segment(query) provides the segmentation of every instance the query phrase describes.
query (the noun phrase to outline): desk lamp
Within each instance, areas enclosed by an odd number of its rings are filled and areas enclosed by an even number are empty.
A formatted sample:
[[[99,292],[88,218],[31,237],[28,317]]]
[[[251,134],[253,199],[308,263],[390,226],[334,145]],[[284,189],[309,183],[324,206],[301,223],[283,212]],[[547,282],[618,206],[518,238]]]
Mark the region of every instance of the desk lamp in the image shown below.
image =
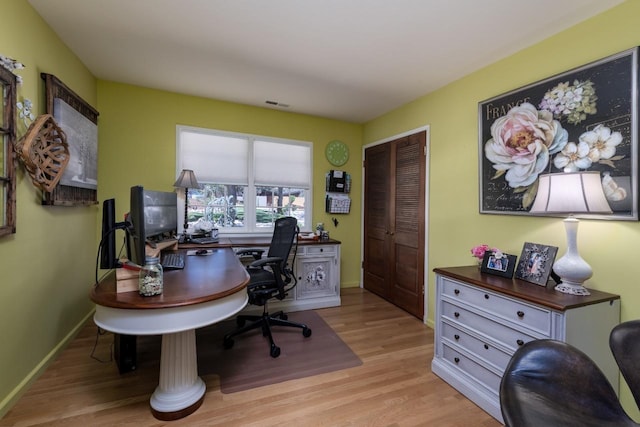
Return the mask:
[[[599,171],[584,171],[580,172],[559,173],[540,175],[537,195],[529,213],[542,215],[565,214],[570,214],[564,221],[567,239],[567,252],[553,264],[553,271],[560,276],[562,282],[555,287],[556,291],[576,295],[590,295],[589,291],[582,284],[592,276],[592,270],[588,263],[579,256],[577,245],[577,232],[579,221],[573,214],[608,214],[612,213],[603,191]]]
[[[188,223],[188,188],[199,188],[200,186],[194,174],[193,170],[187,169],[183,169],[180,174],[177,180],[174,184],[174,187],[179,188],[185,188],[185,197],[184,220],[183,239],[180,239],[185,242],[189,240],[187,235]]]

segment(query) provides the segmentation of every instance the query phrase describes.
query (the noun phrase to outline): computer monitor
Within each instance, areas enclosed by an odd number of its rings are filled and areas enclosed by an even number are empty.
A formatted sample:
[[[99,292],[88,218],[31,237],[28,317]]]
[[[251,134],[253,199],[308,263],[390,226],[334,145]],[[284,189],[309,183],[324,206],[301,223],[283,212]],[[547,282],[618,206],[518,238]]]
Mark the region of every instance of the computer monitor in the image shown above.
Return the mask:
[[[111,269],[121,267],[116,252],[116,230],[124,230],[128,234],[128,224],[126,221],[122,222],[116,222],[115,217],[115,199],[105,199],[103,203],[100,251],[100,269]],[[131,258],[131,251],[128,236],[126,239],[127,258]]]
[[[152,245],[171,239],[176,239],[177,229],[177,196],[175,192],[167,192],[147,190],[140,186],[131,187],[129,220],[131,224],[130,230],[133,241],[132,261],[140,265],[144,265],[146,244]]]

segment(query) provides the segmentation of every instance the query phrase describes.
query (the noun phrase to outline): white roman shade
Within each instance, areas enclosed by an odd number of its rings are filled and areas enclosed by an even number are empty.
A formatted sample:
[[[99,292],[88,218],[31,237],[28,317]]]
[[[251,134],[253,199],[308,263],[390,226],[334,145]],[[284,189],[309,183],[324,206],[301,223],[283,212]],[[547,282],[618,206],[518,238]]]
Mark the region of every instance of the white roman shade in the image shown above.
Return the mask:
[[[197,132],[193,130],[179,129],[178,141],[181,145],[179,149],[179,157],[181,161],[180,169],[192,169],[200,182],[205,182],[235,185],[248,185],[248,147],[250,142],[245,138]]]
[[[306,189],[310,189],[310,169],[311,147],[307,145],[290,144],[256,140],[254,143],[254,181],[256,186],[276,186]]]

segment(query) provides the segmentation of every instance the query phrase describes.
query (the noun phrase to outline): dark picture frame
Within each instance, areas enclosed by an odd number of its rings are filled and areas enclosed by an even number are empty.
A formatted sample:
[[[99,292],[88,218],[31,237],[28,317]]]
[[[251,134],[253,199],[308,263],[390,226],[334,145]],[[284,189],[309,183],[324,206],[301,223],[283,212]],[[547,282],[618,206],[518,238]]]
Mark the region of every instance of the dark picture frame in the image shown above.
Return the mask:
[[[483,257],[483,260],[481,266],[481,272],[509,278],[512,278],[516,267],[517,256],[503,253],[498,254],[493,251],[486,251]]]
[[[546,287],[558,249],[557,247],[535,243],[525,242],[522,251],[518,265],[515,274],[516,279],[520,279],[542,286]]]
[[[536,195],[539,174],[567,171],[588,170],[600,171],[604,189],[613,215],[579,215],[592,219],[638,220],[638,46],[481,102],[478,106],[479,146],[479,209],[482,214],[528,215]]]
[[[70,152],[70,161],[60,182],[51,192],[43,192],[42,205],[69,206],[88,206],[98,204],[97,197],[97,139],[98,111],[54,75],[45,73],[40,73],[45,85],[45,100],[46,112],[55,117],[59,111],[57,107],[64,106],[78,114],[69,122],[71,126],[78,123],[78,117],[83,121],[91,123],[95,128],[88,139],[85,131],[80,131],[79,135],[65,127],[66,123],[58,123],[67,134],[67,140]],[[82,178],[72,185],[67,185],[74,181],[66,179],[64,175],[76,173],[75,168],[79,162],[83,164],[82,169],[87,176]],[[72,118],[67,113],[66,117]]]

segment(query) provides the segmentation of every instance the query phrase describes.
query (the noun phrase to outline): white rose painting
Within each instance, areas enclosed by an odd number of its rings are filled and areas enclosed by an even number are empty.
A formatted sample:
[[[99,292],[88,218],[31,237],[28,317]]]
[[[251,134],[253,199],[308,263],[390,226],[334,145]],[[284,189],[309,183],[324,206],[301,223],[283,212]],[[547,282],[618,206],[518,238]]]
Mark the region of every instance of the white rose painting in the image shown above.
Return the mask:
[[[509,93],[479,103],[480,208],[480,213],[526,215],[535,199],[540,174],[593,170],[600,171],[604,189],[615,219],[637,220],[637,105],[637,82],[638,48],[634,48]]]

